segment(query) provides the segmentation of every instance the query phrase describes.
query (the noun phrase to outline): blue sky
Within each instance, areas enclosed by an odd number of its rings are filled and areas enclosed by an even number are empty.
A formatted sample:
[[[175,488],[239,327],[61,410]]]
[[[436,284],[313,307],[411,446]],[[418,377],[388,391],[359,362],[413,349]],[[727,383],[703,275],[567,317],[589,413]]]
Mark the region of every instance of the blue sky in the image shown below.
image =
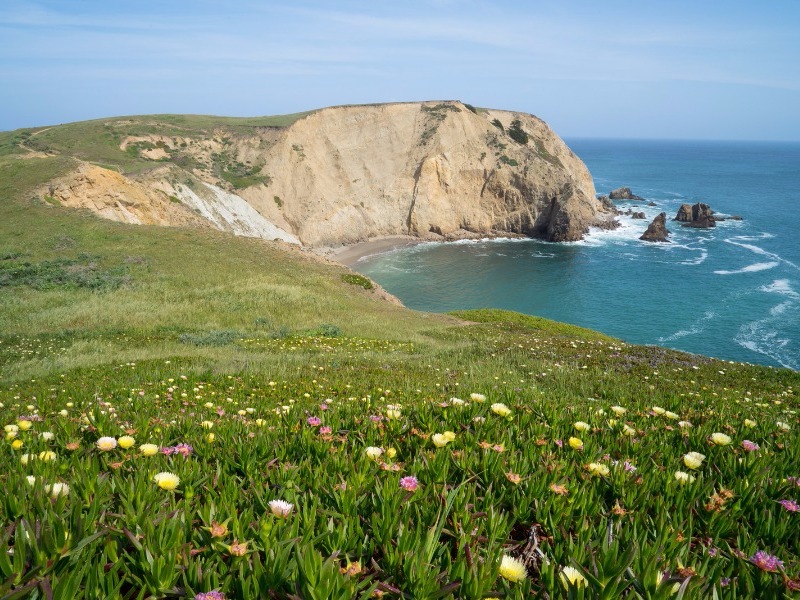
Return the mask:
[[[337,104],[456,98],[475,105],[532,112],[544,119],[563,137],[800,140],[800,3],[796,0],[691,0],[651,1],[545,0],[509,1],[461,0],[223,1],[199,0],[1,0],[0,5],[0,130],[127,114],[190,113],[248,116],[288,113]]]

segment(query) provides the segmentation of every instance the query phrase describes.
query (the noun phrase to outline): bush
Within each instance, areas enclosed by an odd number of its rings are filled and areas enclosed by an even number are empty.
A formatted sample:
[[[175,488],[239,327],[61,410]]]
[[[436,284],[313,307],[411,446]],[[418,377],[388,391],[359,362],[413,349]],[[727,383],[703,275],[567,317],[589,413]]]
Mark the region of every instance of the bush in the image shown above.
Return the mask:
[[[345,274],[341,276],[343,282],[361,287],[366,290],[372,289],[373,287],[372,281],[368,278],[357,274]]]
[[[520,144],[525,145],[528,143],[529,137],[527,133],[522,129],[522,125],[520,119],[514,119],[511,123],[509,128],[507,132],[512,139]]]

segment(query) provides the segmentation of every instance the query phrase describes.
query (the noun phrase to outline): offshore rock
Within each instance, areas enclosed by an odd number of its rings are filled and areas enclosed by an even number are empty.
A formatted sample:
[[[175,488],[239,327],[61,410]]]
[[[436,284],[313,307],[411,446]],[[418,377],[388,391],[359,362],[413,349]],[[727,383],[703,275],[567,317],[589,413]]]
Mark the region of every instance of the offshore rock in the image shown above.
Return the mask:
[[[650,223],[646,231],[639,239],[644,241],[653,242],[668,242],[667,236],[669,235],[669,231],[666,228],[666,213],[662,212]]]
[[[632,193],[632,190],[628,187],[620,187],[610,192],[609,195],[610,199],[615,200],[645,200],[641,197]]]
[[[716,219],[714,216],[714,212],[707,204],[701,203],[697,203],[691,206],[687,204],[682,204],[675,218],[676,221],[682,222],[684,227],[703,228],[710,228],[716,226]]]

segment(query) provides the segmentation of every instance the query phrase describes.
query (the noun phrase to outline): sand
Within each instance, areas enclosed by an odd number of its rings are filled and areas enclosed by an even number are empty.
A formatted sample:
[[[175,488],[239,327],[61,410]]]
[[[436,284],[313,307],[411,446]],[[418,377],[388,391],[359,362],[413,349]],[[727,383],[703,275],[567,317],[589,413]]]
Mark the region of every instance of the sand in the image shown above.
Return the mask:
[[[408,236],[386,236],[372,239],[367,241],[335,248],[326,248],[320,253],[332,260],[348,267],[352,267],[362,258],[376,254],[415,245],[425,241],[419,238]]]

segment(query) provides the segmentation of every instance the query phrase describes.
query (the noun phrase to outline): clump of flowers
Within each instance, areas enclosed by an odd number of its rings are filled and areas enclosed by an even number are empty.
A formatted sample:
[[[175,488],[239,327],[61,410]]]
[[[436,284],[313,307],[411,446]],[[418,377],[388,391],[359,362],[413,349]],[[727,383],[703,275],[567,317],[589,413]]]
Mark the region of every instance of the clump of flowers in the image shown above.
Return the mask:
[[[503,555],[499,571],[501,576],[509,581],[514,583],[522,581],[527,577],[527,573],[525,565],[519,560],[507,555]]]
[[[193,453],[194,449],[191,445],[184,443],[180,443],[176,445],[171,447],[164,447],[160,449],[161,453],[168,456],[171,455],[179,454],[185,457],[189,457]]]
[[[596,476],[609,476],[610,470],[608,466],[602,463],[593,462],[588,464],[585,468],[591,475]]]
[[[180,478],[175,474],[168,472],[160,472],[154,476],[154,481],[158,486],[160,488],[169,491],[171,491],[177,488],[180,482]]]

